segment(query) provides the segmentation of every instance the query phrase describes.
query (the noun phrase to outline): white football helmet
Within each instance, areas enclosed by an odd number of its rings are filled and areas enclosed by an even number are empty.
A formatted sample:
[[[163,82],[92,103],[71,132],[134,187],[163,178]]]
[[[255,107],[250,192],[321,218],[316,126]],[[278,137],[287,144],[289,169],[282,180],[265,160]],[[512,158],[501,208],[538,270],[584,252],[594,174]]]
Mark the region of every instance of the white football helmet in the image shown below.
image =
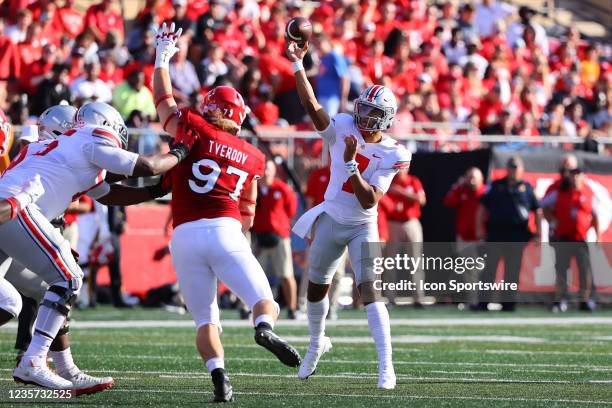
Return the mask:
[[[397,109],[397,101],[392,91],[384,86],[380,85],[372,85],[362,92],[355,102],[354,111],[354,118],[356,126],[361,130],[368,131],[381,131],[389,129],[393,122]]]
[[[77,110],[76,108],[69,105],[55,105],[45,110],[40,116],[37,121],[39,140],[45,140],[54,139],[69,129],[73,127]]]
[[[123,148],[126,149],[128,142],[128,131],[123,119],[119,112],[113,107],[106,103],[100,102],[91,102],[83,105],[76,111],[75,122],[77,125],[84,124],[104,126],[108,127],[115,131],[119,137]]]

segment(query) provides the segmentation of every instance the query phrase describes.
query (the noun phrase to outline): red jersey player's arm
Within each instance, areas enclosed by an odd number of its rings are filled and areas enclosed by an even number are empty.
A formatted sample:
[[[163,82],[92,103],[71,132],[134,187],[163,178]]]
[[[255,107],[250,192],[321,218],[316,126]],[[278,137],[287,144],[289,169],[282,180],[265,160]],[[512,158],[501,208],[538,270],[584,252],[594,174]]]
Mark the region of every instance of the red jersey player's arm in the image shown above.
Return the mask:
[[[169,133],[172,137],[176,136],[177,127],[179,115],[179,111],[175,100],[172,94],[172,86],[168,68],[155,68],[153,80],[153,87],[156,109],[161,122],[165,131]]]
[[[257,195],[257,180],[253,180],[245,190],[240,198],[239,207],[241,215],[242,228],[243,232],[247,231],[252,227],[254,219]]]

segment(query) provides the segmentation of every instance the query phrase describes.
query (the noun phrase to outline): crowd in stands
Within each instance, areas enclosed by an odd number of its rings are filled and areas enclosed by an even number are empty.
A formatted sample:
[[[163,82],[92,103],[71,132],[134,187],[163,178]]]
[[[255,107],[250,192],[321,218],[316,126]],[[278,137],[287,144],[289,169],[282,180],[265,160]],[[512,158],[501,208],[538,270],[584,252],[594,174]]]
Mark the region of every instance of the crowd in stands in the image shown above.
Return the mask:
[[[582,138],[586,150],[598,150],[597,137],[609,136],[612,107],[612,68],[609,45],[584,40],[579,31],[571,27],[559,38],[549,36],[530,7],[516,7],[497,0],[483,0],[472,3],[434,2],[423,0],[321,0],[315,7],[297,7],[309,2],[266,0],[148,0],[132,21],[124,20],[118,0],[103,0],[81,13],[72,0],[6,0],[0,4],[0,107],[6,111],[14,124],[23,124],[52,104],[65,100],[77,105],[93,99],[111,103],[133,124],[145,126],[156,117],[151,88],[154,59],[155,29],[165,21],[175,23],[185,31],[170,69],[176,99],[181,105],[197,107],[205,91],[218,84],[231,84],[241,92],[260,125],[296,125],[298,129],[310,127],[298,100],[290,62],[284,57],[285,25],[290,17],[303,14],[312,21],[314,33],[305,65],[321,102],[330,114],[351,110],[351,101],[370,83],[381,83],[392,88],[401,103],[394,132],[432,133],[437,137],[437,149],[452,150],[478,147],[478,141],[455,144],[447,141],[455,133],[532,136],[547,135]],[[418,127],[422,122],[442,122],[447,125],[432,129]]]

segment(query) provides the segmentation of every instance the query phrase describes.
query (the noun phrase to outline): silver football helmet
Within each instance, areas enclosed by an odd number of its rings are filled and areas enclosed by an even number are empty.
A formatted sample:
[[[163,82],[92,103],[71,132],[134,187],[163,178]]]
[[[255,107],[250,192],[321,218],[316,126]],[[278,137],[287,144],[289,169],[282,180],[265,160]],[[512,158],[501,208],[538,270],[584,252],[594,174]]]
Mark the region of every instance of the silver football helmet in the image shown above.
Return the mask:
[[[397,109],[397,101],[392,91],[384,86],[380,85],[372,85],[362,92],[355,102],[354,113],[354,118],[356,126],[361,130],[368,131],[377,131],[386,130],[390,128],[393,122]]]
[[[39,140],[45,140],[54,139],[69,129],[73,127],[77,110],[76,108],[69,105],[55,105],[45,110],[40,116],[37,121]]]
[[[100,102],[91,102],[83,105],[76,111],[75,122],[77,125],[81,124],[98,125],[108,127],[115,131],[121,140],[122,148],[126,148],[128,143],[128,131],[123,119],[119,112],[113,107],[106,103]]]

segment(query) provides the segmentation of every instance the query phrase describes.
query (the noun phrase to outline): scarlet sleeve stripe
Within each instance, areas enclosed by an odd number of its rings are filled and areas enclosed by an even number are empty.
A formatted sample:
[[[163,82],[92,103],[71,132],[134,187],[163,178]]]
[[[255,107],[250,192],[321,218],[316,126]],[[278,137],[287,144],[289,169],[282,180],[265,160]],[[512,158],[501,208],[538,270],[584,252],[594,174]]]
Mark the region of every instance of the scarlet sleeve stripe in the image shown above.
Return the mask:
[[[393,167],[399,169],[404,169],[409,167],[410,165],[410,161],[407,161],[403,162],[396,162]]]
[[[69,268],[61,256],[61,252],[53,242],[45,235],[43,230],[38,225],[28,212],[27,208],[20,212],[18,219],[22,227],[25,229],[36,244],[47,256],[51,262],[65,279],[70,280],[72,279],[72,275],[70,272]]]
[[[162,101],[172,98],[174,96],[171,94],[166,94],[162,96],[155,101],[155,106],[156,110],[157,108]]]
[[[112,141],[117,147],[121,147],[121,143],[119,139],[112,133],[104,130],[102,129],[96,129],[92,131],[92,135],[95,136],[108,139]]]

